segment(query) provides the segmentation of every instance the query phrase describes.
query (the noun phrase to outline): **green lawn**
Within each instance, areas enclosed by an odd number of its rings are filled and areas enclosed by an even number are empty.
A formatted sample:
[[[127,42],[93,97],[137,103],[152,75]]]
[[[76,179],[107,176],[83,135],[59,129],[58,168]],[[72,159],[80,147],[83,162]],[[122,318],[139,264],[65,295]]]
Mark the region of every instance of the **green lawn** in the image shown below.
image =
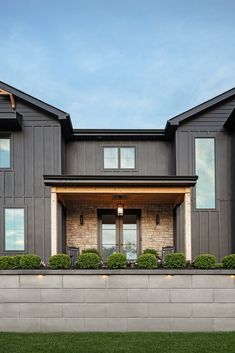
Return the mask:
[[[0,353],[60,353],[64,352],[69,353],[92,353],[96,352],[105,353],[114,353],[118,352],[129,353],[143,353],[152,352],[167,353],[171,352],[178,353],[224,353],[235,353],[235,332],[233,333],[58,333],[38,334],[0,333]]]

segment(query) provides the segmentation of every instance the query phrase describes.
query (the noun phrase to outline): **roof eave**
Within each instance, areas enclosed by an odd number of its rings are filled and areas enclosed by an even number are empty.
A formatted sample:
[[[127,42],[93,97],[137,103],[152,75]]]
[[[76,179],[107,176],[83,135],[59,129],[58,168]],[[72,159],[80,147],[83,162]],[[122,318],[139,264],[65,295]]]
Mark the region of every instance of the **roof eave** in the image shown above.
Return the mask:
[[[57,176],[44,175],[44,182],[46,186],[103,186],[144,186],[151,187],[149,186],[170,187],[190,187],[195,186],[198,176],[162,176],[154,177],[142,176],[140,177],[126,176],[70,176],[66,175],[66,176],[61,175]]]

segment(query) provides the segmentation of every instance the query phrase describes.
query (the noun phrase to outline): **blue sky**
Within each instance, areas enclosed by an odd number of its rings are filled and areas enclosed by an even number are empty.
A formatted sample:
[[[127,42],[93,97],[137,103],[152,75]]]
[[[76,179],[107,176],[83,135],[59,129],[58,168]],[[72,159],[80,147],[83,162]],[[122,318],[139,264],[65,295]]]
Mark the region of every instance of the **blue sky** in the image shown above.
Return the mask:
[[[235,0],[159,0],[20,0],[0,1],[0,53],[1,57],[0,80],[10,84],[26,92],[70,113],[75,128],[161,128],[165,126],[166,120],[218,94],[235,86],[235,24],[234,20]]]

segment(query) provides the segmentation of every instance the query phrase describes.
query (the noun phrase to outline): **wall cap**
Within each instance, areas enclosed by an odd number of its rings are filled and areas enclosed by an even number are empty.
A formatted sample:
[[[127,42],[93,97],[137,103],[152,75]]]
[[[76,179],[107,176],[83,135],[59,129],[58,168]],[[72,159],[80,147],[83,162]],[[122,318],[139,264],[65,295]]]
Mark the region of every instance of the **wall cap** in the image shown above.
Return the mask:
[[[17,269],[19,270],[0,270],[0,275],[89,275],[149,275],[235,275],[235,269],[211,269],[207,270],[197,269],[155,269],[151,270],[133,269],[119,269],[113,270],[109,269],[85,270],[76,269],[60,270],[41,269],[33,270],[23,270]]]

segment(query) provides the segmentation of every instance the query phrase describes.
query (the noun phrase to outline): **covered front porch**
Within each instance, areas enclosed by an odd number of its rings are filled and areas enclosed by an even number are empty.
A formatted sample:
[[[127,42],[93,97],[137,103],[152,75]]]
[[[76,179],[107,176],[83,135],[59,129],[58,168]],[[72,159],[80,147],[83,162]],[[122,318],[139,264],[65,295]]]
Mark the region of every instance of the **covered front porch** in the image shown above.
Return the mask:
[[[58,205],[62,204],[65,243],[66,247],[74,246],[82,250],[88,248],[97,248],[101,254],[104,260],[113,252],[124,252],[129,260],[134,260],[146,248],[155,248],[160,255],[163,246],[176,246],[176,224],[177,220],[176,210],[179,205],[184,204],[184,249],[187,260],[191,260],[191,190],[196,182],[196,177],[131,177],[96,177],[62,176],[44,176],[45,184],[51,187],[51,255],[58,253],[58,245],[61,241],[58,222]]]

